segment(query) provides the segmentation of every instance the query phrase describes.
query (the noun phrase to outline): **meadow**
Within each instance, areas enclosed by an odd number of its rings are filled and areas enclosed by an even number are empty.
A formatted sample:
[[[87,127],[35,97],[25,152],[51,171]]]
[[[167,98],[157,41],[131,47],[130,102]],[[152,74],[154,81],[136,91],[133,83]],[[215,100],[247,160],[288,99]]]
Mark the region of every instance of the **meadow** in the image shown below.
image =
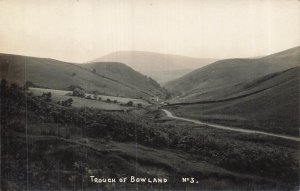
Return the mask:
[[[68,100],[66,99],[72,98],[73,100],[72,106],[79,108],[84,107],[88,107],[103,110],[117,111],[126,110],[127,110],[133,107],[131,107],[124,105],[131,101],[133,102],[133,106],[137,106],[139,104],[146,106],[150,104],[144,100],[140,99],[127,98],[121,97],[102,95],[97,95],[95,100],[94,95],[94,94],[85,93],[85,97],[90,97],[90,99],[83,98],[81,97],[71,96],[72,92],[72,91],[59,90],[40,88],[29,88],[29,89],[33,94],[37,96],[41,96],[44,93],[52,92],[51,93],[52,100],[56,102],[61,101]]]

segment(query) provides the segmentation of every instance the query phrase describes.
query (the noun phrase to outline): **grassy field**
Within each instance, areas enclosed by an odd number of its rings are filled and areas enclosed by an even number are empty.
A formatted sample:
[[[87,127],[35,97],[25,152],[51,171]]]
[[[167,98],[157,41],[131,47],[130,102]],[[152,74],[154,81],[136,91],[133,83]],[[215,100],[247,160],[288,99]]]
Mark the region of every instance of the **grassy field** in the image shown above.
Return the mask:
[[[63,101],[68,100],[66,99],[72,98],[73,100],[72,106],[77,107],[87,107],[104,110],[117,110],[115,111],[122,110],[126,110],[130,108],[131,107],[122,106],[118,104],[111,102],[109,103],[105,101],[94,100],[78,97],[66,95],[66,94],[71,93],[71,91],[55,90],[50,89],[34,88],[30,88],[30,91],[32,91],[34,95],[39,96],[40,96],[44,93],[46,93],[51,92],[52,96],[51,98],[54,102]]]
[[[134,105],[141,104],[144,106],[146,106],[151,105],[146,101],[141,99],[137,99],[122,97],[111,96],[105,95],[97,95],[97,99],[101,98],[102,101],[107,101],[107,99],[112,100],[110,101],[115,101],[116,99],[117,103],[127,104],[125,103],[128,103],[130,101],[132,101]],[[86,96],[91,95],[89,96],[93,97],[93,94],[86,94]]]
[[[31,91],[36,95],[41,95],[44,93],[51,92],[54,99],[58,101],[65,100],[65,98],[69,98],[70,97],[75,101],[74,98],[77,100],[76,102],[81,101],[82,103],[83,104],[77,103],[73,106],[76,106],[81,107],[86,105],[84,104],[87,104],[86,107],[92,107],[94,102],[97,106],[98,109],[99,105],[100,104],[97,105],[98,102],[95,102],[95,100],[88,100],[77,97],[72,96],[69,96],[67,95],[72,93],[72,91],[58,90],[49,89],[39,88],[30,88]],[[107,103],[108,98],[111,102],[117,101],[117,103],[124,104],[129,103],[127,102],[132,101],[134,106],[138,105],[136,104],[142,104],[140,105],[146,106],[150,105],[148,102],[142,99],[138,99],[122,97],[111,96],[98,94],[97,96],[97,100],[101,101],[103,101],[99,103],[106,103],[109,105],[115,105],[117,104]],[[85,93],[85,97],[89,96],[92,98],[94,98],[94,94]],[[101,98],[101,100],[98,99]]]

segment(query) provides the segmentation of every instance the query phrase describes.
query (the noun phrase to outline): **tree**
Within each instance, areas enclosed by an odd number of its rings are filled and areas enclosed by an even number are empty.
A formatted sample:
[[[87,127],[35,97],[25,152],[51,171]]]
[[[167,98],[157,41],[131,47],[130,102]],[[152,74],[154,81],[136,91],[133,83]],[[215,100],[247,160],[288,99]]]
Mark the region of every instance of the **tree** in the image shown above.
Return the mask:
[[[98,96],[98,92],[96,91],[94,91],[93,99],[96,99],[97,101]]]
[[[52,92],[47,92],[49,93],[43,93],[41,97],[42,98],[46,101],[49,101],[47,102],[51,101],[52,94],[50,93]]]
[[[85,90],[83,88],[78,85],[70,85],[68,88],[69,91],[73,91],[77,88],[81,90]]]
[[[0,87],[2,91],[6,89],[7,87],[7,83],[6,79],[2,79],[1,82],[1,83]]]
[[[133,106],[133,102],[131,101],[129,101],[125,104],[128,106]]]
[[[80,97],[84,97],[85,93],[84,90],[77,88],[76,87],[73,91],[72,95],[75,96]]]
[[[172,97],[171,93],[167,92],[165,98],[166,99],[171,99]]]
[[[67,107],[70,107],[72,105],[73,101],[73,100],[74,99],[70,98],[65,101],[67,103],[65,103]]]
[[[23,86],[25,90],[28,90],[29,87],[36,87],[36,86],[33,82],[29,81],[28,81],[23,85],[25,86]]]
[[[72,103],[73,103],[73,99],[71,98],[68,99],[64,101],[58,102],[58,104],[62,104],[60,105],[67,107],[71,107]]]

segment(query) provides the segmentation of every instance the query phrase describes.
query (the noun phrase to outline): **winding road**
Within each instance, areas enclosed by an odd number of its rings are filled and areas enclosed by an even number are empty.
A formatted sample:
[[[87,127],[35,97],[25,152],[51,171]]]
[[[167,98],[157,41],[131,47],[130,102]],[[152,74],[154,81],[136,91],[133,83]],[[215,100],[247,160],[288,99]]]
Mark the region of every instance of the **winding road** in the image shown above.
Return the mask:
[[[160,109],[165,112],[168,117],[175,119],[189,122],[194,123],[200,125],[205,125],[219,129],[230,131],[234,131],[244,133],[256,134],[260,134],[275,137],[300,142],[300,138],[298,137],[294,137],[290,136],[282,135],[260,131],[244,129],[234,127],[230,127],[221,125],[204,122],[202,122],[198,120],[190,119],[182,117],[178,117],[174,115],[169,111],[165,109]]]

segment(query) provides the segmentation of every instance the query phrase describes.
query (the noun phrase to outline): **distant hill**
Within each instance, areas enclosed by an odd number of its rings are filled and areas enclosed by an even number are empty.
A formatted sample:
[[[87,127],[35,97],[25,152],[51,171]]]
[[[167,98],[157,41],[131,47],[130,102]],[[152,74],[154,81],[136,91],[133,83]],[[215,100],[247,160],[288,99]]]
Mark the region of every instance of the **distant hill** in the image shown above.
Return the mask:
[[[79,86],[90,92],[97,91],[104,94],[126,96],[136,98],[142,97],[147,98],[154,96],[164,97],[166,91],[158,85],[155,81],[135,71],[124,64],[118,63],[96,63],[84,65],[85,64],[76,64],[45,58],[39,58],[22,56],[5,54],[0,54],[0,77],[19,84],[23,84],[29,81],[38,86],[56,89],[65,90],[72,86]]]
[[[194,58],[183,56],[155,53],[151,52],[135,51],[121,51],[119,52],[114,52],[104,56],[91,61],[92,62],[119,62],[124,63],[129,66],[135,70],[140,72],[146,75],[151,77],[156,80],[160,83],[162,83],[178,78],[191,71],[202,66],[209,64],[217,60],[218,59],[204,58]]]
[[[238,90],[236,88],[239,84],[246,83],[269,74],[282,71],[294,67],[299,66],[300,60],[300,47],[297,47],[281,52],[257,59],[231,59],[221,60],[214,63],[198,69],[180,78],[167,83],[164,87],[179,97],[176,101],[180,102],[185,101],[185,102],[206,100],[215,99],[220,99],[228,94]]]
[[[284,71],[266,75],[255,80],[240,84],[223,92],[219,98],[215,97],[213,102],[205,103],[201,102],[174,106],[173,111],[179,115],[198,119],[212,121],[215,123],[222,123],[234,126],[264,130],[270,132],[293,135],[294,136],[298,136],[299,118],[300,80],[300,67],[296,67]]]

